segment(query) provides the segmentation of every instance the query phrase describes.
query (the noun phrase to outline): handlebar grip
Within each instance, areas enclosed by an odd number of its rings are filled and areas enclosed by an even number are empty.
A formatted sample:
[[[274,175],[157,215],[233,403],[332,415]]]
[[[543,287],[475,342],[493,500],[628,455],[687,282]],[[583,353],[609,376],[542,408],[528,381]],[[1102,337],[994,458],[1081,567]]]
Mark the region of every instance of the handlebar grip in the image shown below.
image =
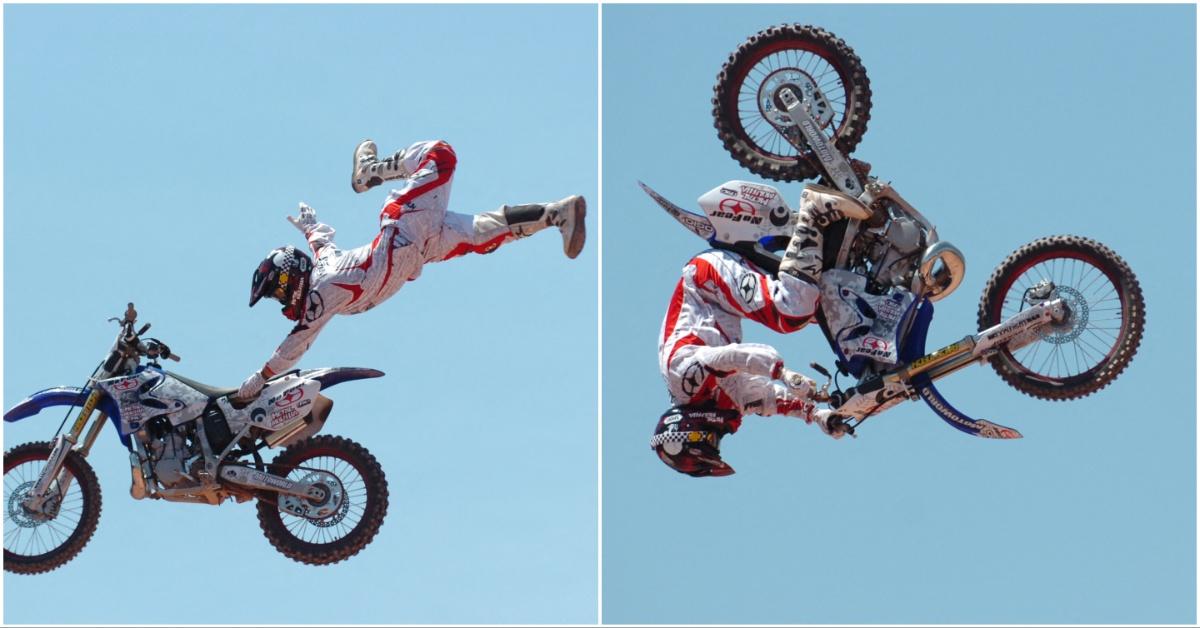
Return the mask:
[[[151,328],[151,324],[149,323],[145,323],[141,328],[136,334],[136,335],[140,336],[142,335]]]
[[[828,424],[830,431],[838,431],[849,435],[854,436],[855,431],[853,426],[849,425],[841,415],[834,415],[830,417]]]
[[[177,355],[173,354],[168,354],[166,357],[171,360],[176,362],[180,362],[181,358]]]

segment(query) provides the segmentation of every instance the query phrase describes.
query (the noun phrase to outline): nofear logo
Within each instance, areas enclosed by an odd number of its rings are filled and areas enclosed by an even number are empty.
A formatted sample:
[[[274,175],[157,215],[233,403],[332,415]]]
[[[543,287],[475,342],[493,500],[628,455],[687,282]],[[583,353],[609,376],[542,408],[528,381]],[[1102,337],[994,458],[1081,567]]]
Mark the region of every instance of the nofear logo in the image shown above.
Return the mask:
[[[757,282],[755,276],[750,273],[744,273],[739,280],[739,293],[744,303],[749,304],[753,302],[756,295]]]
[[[699,362],[693,361],[685,370],[681,382],[681,386],[682,390],[687,397],[693,397],[698,391],[703,381],[703,367]]]

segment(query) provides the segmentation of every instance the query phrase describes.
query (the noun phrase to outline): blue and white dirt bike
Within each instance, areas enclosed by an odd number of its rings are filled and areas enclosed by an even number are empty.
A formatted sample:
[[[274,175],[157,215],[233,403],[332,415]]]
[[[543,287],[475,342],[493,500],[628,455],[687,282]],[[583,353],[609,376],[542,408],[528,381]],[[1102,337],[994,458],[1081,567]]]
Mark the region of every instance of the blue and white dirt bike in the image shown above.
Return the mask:
[[[869,175],[870,165],[847,157],[863,137],[870,114],[871,92],[865,69],[847,44],[821,28],[787,23],[764,30],[741,44],[720,71],[712,100],[715,125],[725,147],[742,166],[765,178],[788,181],[818,178],[820,183],[859,200],[874,213],[869,219],[836,222],[825,231],[820,307],[816,317],[834,352],[838,372],[856,379],[854,386],[817,395],[836,412],[831,424],[853,435],[862,422],[908,399],[921,399],[951,426],[974,436],[1008,439],[1022,436],[1016,429],[964,415],[939,394],[933,382],[974,363],[989,362],[1006,383],[1026,394],[1048,400],[1070,400],[1094,393],[1112,382],[1132,360],[1142,337],[1145,319],[1144,302],[1138,282],[1128,265],[1108,247],[1087,238],[1066,235],[1043,238],[1019,248],[996,268],[987,283],[978,310],[978,332],[927,354],[925,344],[935,302],[951,294],[964,278],[965,262],[961,251],[939,238],[935,226],[886,183]],[[777,234],[790,233],[796,217],[775,187],[745,181],[729,181],[699,197],[702,215],[683,210],[643,184],[643,188],[676,220],[715,247],[736,251],[769,272],[777,273],[780,259],[774,252],[787,242]],[[828,379],[829,370],[812,365]]]
[[[43,390],[16,404],[3,415],[6,422],[23,420],[53,406],[67,406],[67,416],[53,441],[20,444],[4,454],[4,569],[13,573],[34,574],[56,569],[77,556],[95,532],[101,511],[100,485],[86,458],[104,425],[110,421],[129,454],[133,498],[218,505],[231,497],[239,502],[257,498],[258,519],[265,535],[275,548],[294,560],[315,565],[335,563],[356,554],[374,539],[388,508],[388,488],[384,472],[374,457],[361,445],[341,437],[319,435],[334,404],[322,391],[341,382],[383,376],[381,371],[357,368],[330,368],[288,372],[269,381],[258,398],[245,405],[230,400],[237,389],[214,388],[161,369],[158,360],[179,360],[161,340],[141,337],[150,327],[149,323],[135,331],[137,313],[131,303],[123,317],[116,320],[121,327],[111,351],[82,388],[64,386]],[[263,461],[262,449],[284,448],[269,464]],[[67,433],[61,430],[74,410],[77,414]]]

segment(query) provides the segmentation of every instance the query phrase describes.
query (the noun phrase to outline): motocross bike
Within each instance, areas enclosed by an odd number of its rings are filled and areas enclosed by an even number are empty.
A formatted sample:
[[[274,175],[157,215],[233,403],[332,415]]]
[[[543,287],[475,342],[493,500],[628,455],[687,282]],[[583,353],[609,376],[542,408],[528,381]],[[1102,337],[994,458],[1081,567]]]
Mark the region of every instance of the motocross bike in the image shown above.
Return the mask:
[[[856,378],[854,386],[829,392],[830,381],[815,396],[835,411],[830,425],[852,435],[863,421],[906,400],[919,398],[951,426],[974,436],[1007,439],[1022,437],[1017,430],[961,413],[938,392],[933,382],[974,363],[989,362],[1004,381],[1021,392],[1045,400],[1069,400],[1094,393],[1111,383],[1132,360],[1142,337],[1145,318],[1143,295],[1130,267],[1108,247],[1087,238],[1067,235],[1042,238],[1019,248],[997,267],[986,284],[978,310],[978,332],[927,354],[925,344],[935,302],[951,294],[963,280],[966,260],[956,247],[940,239],[934,225],[885,182],[870,176],[870,164],[848,158],[864,135],[870,115],[871,89],[863,64],[846,43],[820,28],[797,24],[772,27],[749,38],[731,56],[718,75],[712,101],[715,126],[727,151],[749,171],[772,180],[794,181],[819,177],[819,183],[859,200],[873,212],[869,219],[836,221],[825,230],[820,306],[815,316],[836,357],[837,374]],[[643,189],[676,220],[716,248],[732,250],[771,273],[778,273],[780,258],[774,251],[784,246],[797,218],[774,186],[731,180],[700,197],[701,215],[682,209],[643,184]],[[829,370],[813,363],[812,367],[829,379]]]
[[[356,554],[372,541],[387,514],[388,488],[383,469],[363,446],[343,437],[319,435],[334,404],[322,391],[341,382],[383,376],[381,371],[359,368],[327,368],[288,372],[270,380],[256,399],[244,404],[233,399],[236,388],[214,388],[162,369],[158,360],[180,360],[162,340],[141,337],[151,327],[148,323],[135,331],[137,315],[132,302],[118,322],[120,329],[112,349],[82,388],[60,386],[35,393],[5,412],[5,422],[21,421],[55,405],[69,407],[54,441],[26,443],[13,448],[4,454],[4,569],[13,573],[34,574],[54,570],[74,558],[94,535],[101,511],[101,495],[96,476],[86,458],[104,425],[111,421],[130,457],[133,498],[218,505],[231,497],[240,503],[257,498],[258,521],[269,542],[281,553],[299,562],[316,565],[336,563]],[[284,448],[269,464],[263,461],[262,449]],[[74,408],[80,409],[68,432],[60,433]]]

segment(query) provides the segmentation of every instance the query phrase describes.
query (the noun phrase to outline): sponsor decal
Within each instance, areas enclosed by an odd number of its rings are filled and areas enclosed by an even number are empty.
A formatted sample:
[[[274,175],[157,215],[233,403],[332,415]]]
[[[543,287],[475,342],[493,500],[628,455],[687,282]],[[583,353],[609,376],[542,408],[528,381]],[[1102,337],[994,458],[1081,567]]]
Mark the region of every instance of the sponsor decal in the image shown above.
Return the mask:
[[[737,192],[728,188],[721,187],[719,190],[720,193],[729,196],[736,196]]]
[[[119,391],[126,391],[134,388],[138,386],[138,380],[136,377],[130,378],[119,381],[111,385],[112,389]]]
[[[873,350],[887,351],[890,349],[891,343],[884,339],[872,336],[865,336],[861,342],[861,347]]]
[[[719,207],[721,210],[728,211],[736,215],[748,215],[753,216],[757,215],[757,210],[753,204],[749,202],[735,199],[736,198],[725,198],[720,202]]]
[[[312,289],[309,293],[304,318],[306,322],[310,323],[320,318],[324,312],[324,307],[323,299],[319,292]]]
[[[271,475],[256,471],[253,475],[253,480],[260,484],[271,486],[282,489],[290,489],[292,484],[291,482]]]
[[[771,188],[749,184],[741,184],[739,189],[741,198],[762,204],[769,202],[777,197],[777,192]]]
[[[1020,320],[1013,321],[1008,325],[986,335],[985,337],[987,341],[1001,341],[1010,337],[1030,326],[1040,323],[1042,319],[1040,313]],[[1032,312],[1033,310],[1027,310]]]
[[[749,304],[753,303],[757,292],[757,287],[758,283],[754,274],[750,273],[745,273],[739,278],[738,291],[744,303]]]
[[[1015,439],[1023,437],[1015,430],[997,425],[984,420],[977,421],[982,427],[979,433],[980,435],[988,438],[1007,439]]]
[[[816,151],[819,159],[823,164],[832,162],[834,158],[832,151],[827,140],[815,126],[811,116],[806,115],[804,116],[799,116],[799,122],[805,136],[809,143]],[[813,141],[813,137],[820,138],[818,141]]]
[[[261,423],[265,417],[266,412],[263,408],[259,407],[252,410],[251,415],[251,420],[257,423]]]
[[[704,370],[702,365],[698,361],[693,361],[684,371],[681,381],[681,387],[684,394],[689,398],[694,396],[698,391],[704,379]]]
[[[757,211],[752,203],[731,198],[725,198],[720,202],[718,207],[713,213],[713,217],[726,219],[735,222],[746,222],[752,224],[762,224],[763,218],[757,215]]]
[[[304,390],[300,386],[286,391],[276,399],[274,405],[279,408],[290,406],[301,400],[304,396]]]
[[[772,224],[779,227],[786,225],[790,219],[790,213],[784,206],[780,205],[772,209],[769,214],[769,219]]]
[[[891,321],[895,321],[899,319],[903,312],[903,297],[900,295],[895,295],[895,297],[881,300],[875,304],[876,310],[879,317]]]
[[[913,370],[921,367],[940,358],[957,351],[965,345],[965,341],[959,341],[947,346],[932,353],[917,359],[909,365],[909,369]]]
[[[945,419],[954,423],[965,427],[972,432],[979,432],[979,427],[976,421],[962,415],[952,408],[942,402],[940,398],[936,395],[931,387],[925,386],[920,389],[920,394],[938,414]]]
[[[664,425],[671,425],[680,422],[682,419],[682,415],[678,414],[673,414],[665,417],[663,421]]]
[[[269,427],[273,429],[292,421],[300,416],[298,408],[289,407],[272,412],[270,416]]]

